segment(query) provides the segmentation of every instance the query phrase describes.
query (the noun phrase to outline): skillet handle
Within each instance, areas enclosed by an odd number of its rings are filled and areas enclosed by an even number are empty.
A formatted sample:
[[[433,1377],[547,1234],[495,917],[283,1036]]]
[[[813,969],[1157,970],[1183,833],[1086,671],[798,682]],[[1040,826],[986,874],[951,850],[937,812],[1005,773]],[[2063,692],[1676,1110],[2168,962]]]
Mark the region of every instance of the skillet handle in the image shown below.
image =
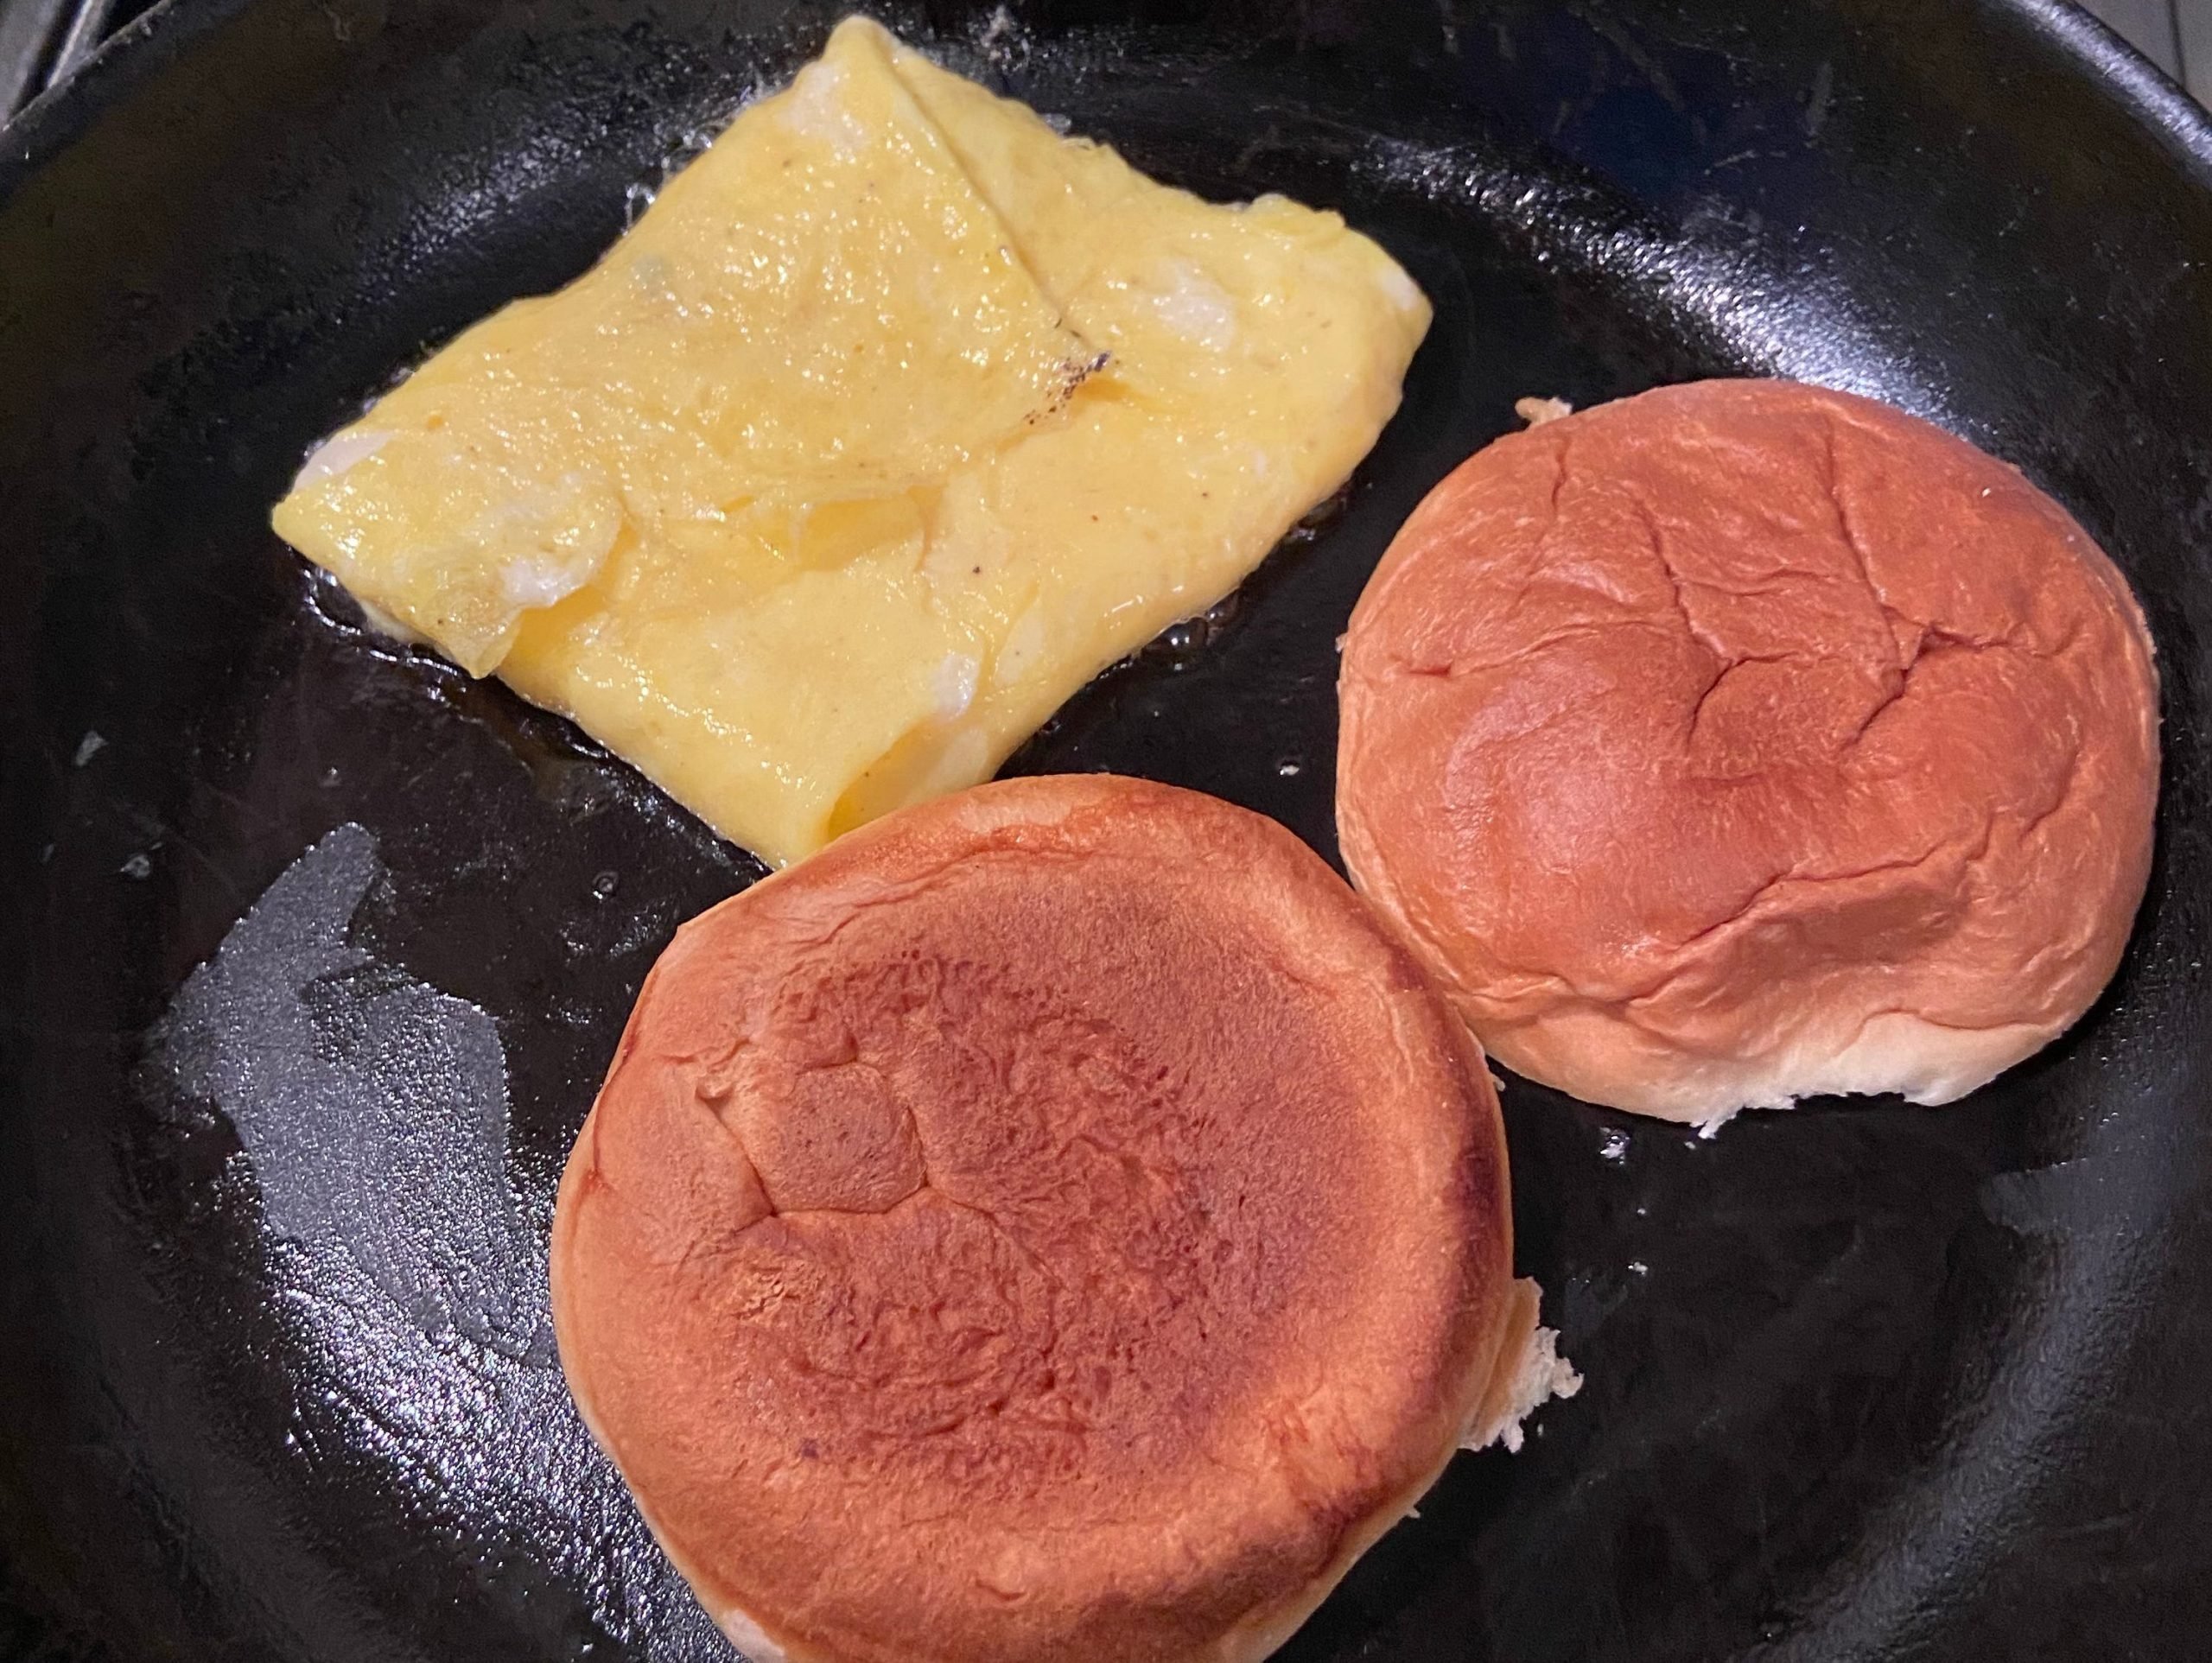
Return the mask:
[[[8,120],[40,92],[66,79],[105,35],[115,0],[0,0],[0,123]]]

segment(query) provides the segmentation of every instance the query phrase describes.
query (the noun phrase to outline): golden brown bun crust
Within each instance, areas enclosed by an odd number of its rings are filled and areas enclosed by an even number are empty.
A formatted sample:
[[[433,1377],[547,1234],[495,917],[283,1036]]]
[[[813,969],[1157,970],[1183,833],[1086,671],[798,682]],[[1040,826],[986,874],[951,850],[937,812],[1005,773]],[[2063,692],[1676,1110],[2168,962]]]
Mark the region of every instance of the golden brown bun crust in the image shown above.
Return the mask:
[[[709,1612],[798,1659],[880,1663],[1245,1659],[1269,1649],[1440,1469],[1481,1405],[1513,1310],[1505,1157],[1496,1100],[1478,1050],[1417,967],[1320,860],[1274,822],[1206,797],[1136,781],[1090,776],[1007,781],[893,815],[685,925],[652,974],[566,1171],[554,1228],[554,1310],[563,1361],[577,1400]]]
[[[1949,1101],[2037,1049],[2078,1019],[2113,972],[2147,879],[2158,777],[2157,689],[2149,638],[2126,582],[2076,523],[2012,469],[1922,421],[1872,401],[1782,381],[1714,381],[1662,389],[1500,439],[1447,477],[1406,523],[1356,608],[1344,655],[1338,814],[1352,876],[1445,984],[1487,1049],[1510,1066],[1589,1100],[1688,1120],[1827,1091],[1901,1091],[1922,1102]]]

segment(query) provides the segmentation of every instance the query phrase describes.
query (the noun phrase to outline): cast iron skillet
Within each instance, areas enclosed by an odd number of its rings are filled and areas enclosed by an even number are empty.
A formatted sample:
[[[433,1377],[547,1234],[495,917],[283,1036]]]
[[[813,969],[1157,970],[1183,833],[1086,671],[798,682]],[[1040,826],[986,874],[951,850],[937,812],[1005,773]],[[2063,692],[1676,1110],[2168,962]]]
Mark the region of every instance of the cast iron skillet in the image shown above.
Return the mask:
[[[372,639],[264,527],[302,453],[395,371],[501,301],[570,277],[620,230],[627,197],[746,93],[818,45],[833,10],[734,0],[174,0],[7,136],[0,164],[0,898],[5,1016],[0,1171],[0,1654],[44,1659],[703,1659],[723,1655],[571,1411],[546,1345],[542,1254],[555,1177],[643,974],[676,924],[758,871],[560,721]],[[1590,1382],[1517,1455],[1463,1458],[1284,1653],[1320,1660],[2184,1658],[2212,1633],[2212,1310],[2196,1274],[2212,1247],[2207,686],[2212,662],[2212,129],[2094,24],[2051,0],[1592,0],[1039,1],[995,29],[988,5],[887,6],[887,19],[1167,177],[1224,199],[1276,188],[1343,210],[1414,270],[1439,310],[1396,419],[1335,519],[1277,555],[1226,616],[1179,630],[1079,697],[1014,766],[1120,769],[1205,788],[1277,816],[1332,854],[1332,639],[1393,527],[1432,483],[1537,393],[1588,403],[1693,375],[1786,372],[1876,394],[1941,421],[2023,467],[2079,515],[2138,585],[2162,654],[2167,760],[2158,866],[2114,989],[2071,1037],[1957,1108],[1829,1103],[1738,1121],[1710,1143],[1509,1082],[1519,1256]]]

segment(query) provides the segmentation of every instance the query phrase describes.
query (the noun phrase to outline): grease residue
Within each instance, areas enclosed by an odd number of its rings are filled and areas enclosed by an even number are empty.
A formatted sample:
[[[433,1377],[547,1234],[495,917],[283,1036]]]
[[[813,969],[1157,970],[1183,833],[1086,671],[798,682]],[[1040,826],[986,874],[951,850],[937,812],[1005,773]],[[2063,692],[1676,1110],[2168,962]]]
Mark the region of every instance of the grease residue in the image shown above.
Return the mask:
[[[384,962],[355,938],[357,914],[386,876],[370,832],[351,824],[327,834],[274,882],[181,988],[151,1037],[150,1059],[179,1096],[213,1107],[235,1127],[270,1236],[257,1280],[283,1317],[292,1404],[284,1450],[315,1482],[378,1486],[404,1511],[471,1543],[479,1578],[530,1588],[549,1577],[573,1592],[594,1627],[628,1654],[656,1660],[728,1660],[733,1653],[657,1548],[614,1469],[590,1438],[554,1363],[545,1266],[551,1198],[518,1196],[507,1174],[508,1077],[492,1015]]]
[[[348,938],[353,917],[380,872],[371,835],[349,824],[329,833],[275,882],[179,992],[156,1039],[173,1077],[188,1094],[213,1101],[232,1123],[253,1166],[271,1231],[299,1242],[334,1241],[420,1331],[435,1340],[452,1332],[501,1354],[545,1367],[553,1362],[543,1254],[505,1177],[508,1108],[505,1062],[494,1021],[484,1012],[379,962]]]

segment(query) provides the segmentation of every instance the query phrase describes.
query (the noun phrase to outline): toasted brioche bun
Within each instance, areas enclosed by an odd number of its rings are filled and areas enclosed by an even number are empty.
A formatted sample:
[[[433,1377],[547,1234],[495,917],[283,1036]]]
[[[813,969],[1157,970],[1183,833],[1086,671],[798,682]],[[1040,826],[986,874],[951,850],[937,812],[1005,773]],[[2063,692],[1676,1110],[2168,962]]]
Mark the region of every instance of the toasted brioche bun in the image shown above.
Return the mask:
[[[1782,381],[1716,381],[1661,389],[1499,439],[1446,479],[1406,523],[1355,609],[1342,662],[1338,811],[1343,854],[1355,880],[1442,982],[1488,1050],[1514,1070],[1592,1101],[1688,1121],[1830,1092],[1897,1092],[1923,1104],[1953,1101],[2043,1046],[2084,1012],[2115,969],[2148,875],[2158,771],[2156,676],[2144,620],[2121,574],[2069,516],[2010,467],[1925,422],[1871,400]]]
[[[1091,776],[1007,781],[893,814],[686,924],[651,974],[564,1176],[553,1231],[553,1312],[574,1396],[672,1558],[736,1644],[769,1663],[981,1663],[1258,1659],[1282,1642],[1373,1539],[1409,1508],[1462,1439],[1491,1433],[1528,1374],[1533,1300],[1511,1278],[1507,1165],[1497,1101],[1478,1050],[1415,963],[1318,858],[1274,822],[1209,797],[1138,781]]]

